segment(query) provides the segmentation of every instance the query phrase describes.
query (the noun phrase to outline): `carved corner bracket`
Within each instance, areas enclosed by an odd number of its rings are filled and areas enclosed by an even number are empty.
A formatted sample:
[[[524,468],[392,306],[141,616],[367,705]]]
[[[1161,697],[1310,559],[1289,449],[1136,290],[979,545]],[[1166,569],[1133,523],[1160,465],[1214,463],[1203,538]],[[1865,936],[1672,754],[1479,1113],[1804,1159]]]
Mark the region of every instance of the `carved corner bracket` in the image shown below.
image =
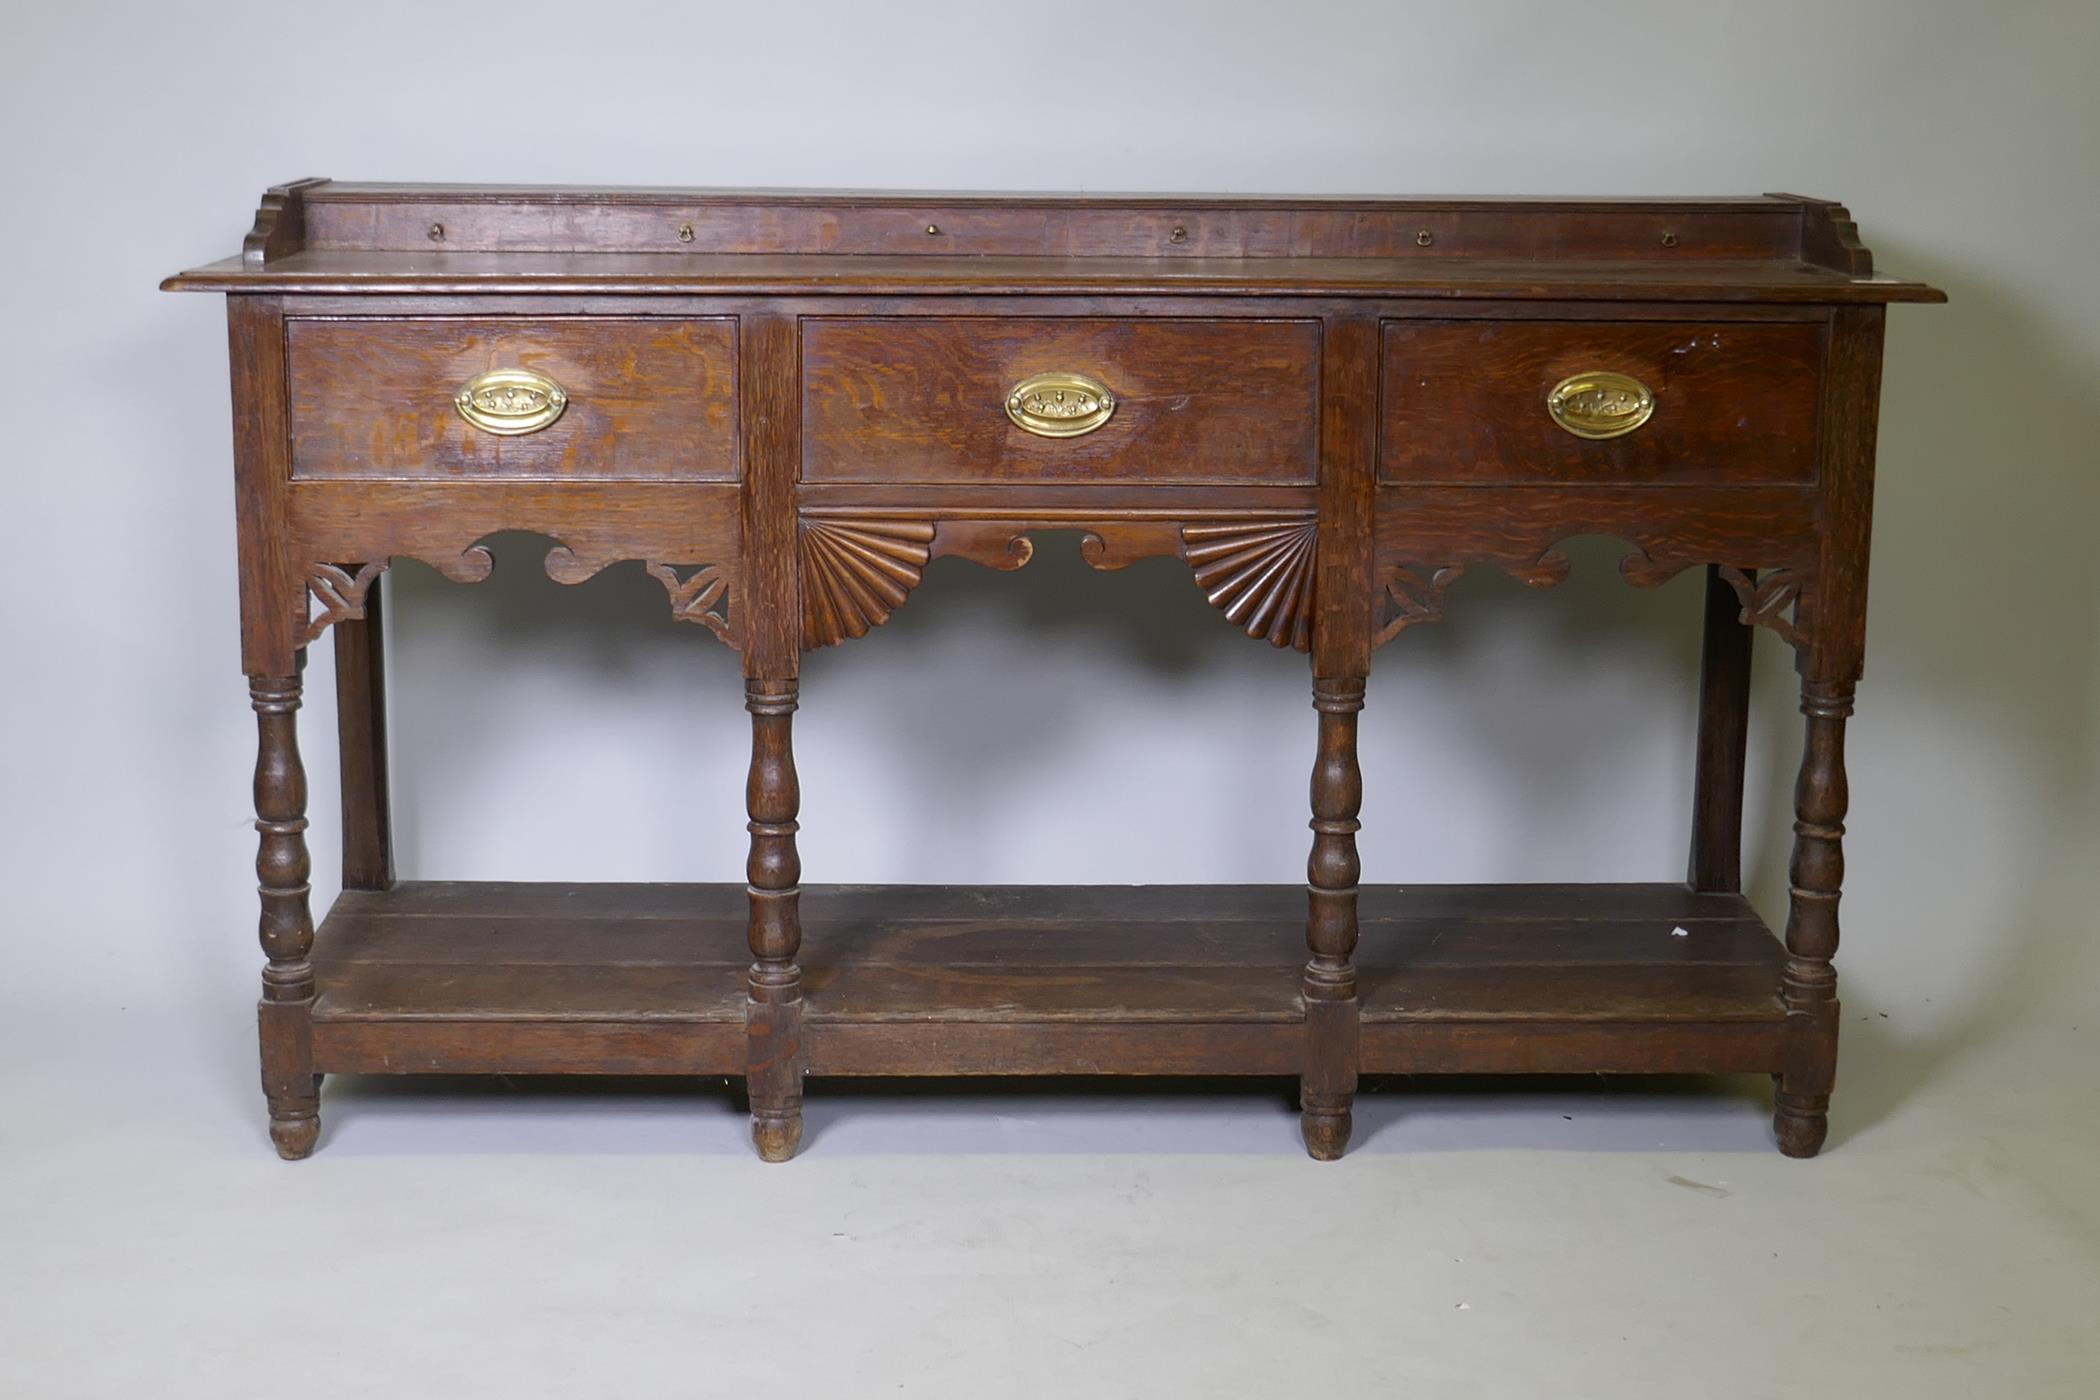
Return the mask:
[[[727,567],[718,563],[692,564],[683,562],[643,559],[644,569],[665,586],[674,620],[703,625],[725,644],[735,647],[740,643],[729,607],[730,581]],[[574,586],[592,578],[618,560],[596,555],[581,555],[567,545],[557,545],[549,550],[542,565],[548,577],[558,583]]]
[[[1803,641],[1797,623],[1802,590],[1802,575],[1796,570],[1785,566],[1762,573],[1723,565],[1718,568],[1719,575],[1733,588],[1743,606],[1738,619],[1746,625],[1767,627],[1791,646],[1800,647]]]
[[[304,584],[315,606],[297,634],[297,646],[311,645],[334,623],[364,619],[370,588],[396,557],[412,557],[429,564],[453,583],[479,583],[492,574],[495,560],[488,549],[476,543],[452,556],[397,555],[355,566],[321,562],[309,566]],[[734,647],[739,643],[728,608],[729,580],[727,567],[719,564],[690,565],[644,559],[645,569],[666,586],[674,619],[702,624],[725,643]],[[550,580],[573,586],[595,576],[617,560],[584,555],[558,542],[547,552],[542,567]]]
[[[304,618],[296,639],[299,647],[311,645],[334,623],[365,619],[368,591],[391,563],[391,557],[360,564],[353,573],[347,566],[323,562],[310,565],[305,582],[306,589],[319,609]],[[450,557],[424,560],[451,581],[477,584],[490,576],[495,561],[488,550],[477,543]]]
[[[1373,645],[1382,645],[1412,625],[1443,620],[1446,592],[1467,570],[1464,562],[1435,566],[1404,560],[1380,559],[1376,585],[1384,612]],[[1790,645],[1801,644],[1794,617],[1804,585],[1800,570],[1784,566],[1759,574],[1754,570],[1720,563],[1718,573],[1734,589],[1743,605],[1740,619],[1745,625],[1766,626]],[[1567,580],[1571,560],[1555,545],[1536,553],[1493,557],[1483,561],[1534,588],[1553,587]],[[1703,561],[1687,557],[1658,557],[1638,544],[1619,560],[1618,573],[1630,586],[1655,588]]]
[[[1394,564],[1381,570],[1378,579],[1378,596],[1384,615],[1372,643],[1374,648],[1389,641],[1409,626],[1443,620],[1445,592],[1466,572],[1463,563],[1437,567]]]
[[[324,563],[313,566],[306,581],[306,587],[318,609],[307,616],[297,636],[297,645],[304,647],[314,642],[334,623],[361,619],[366,616],[366,598],[370,588],[387,566],[385,562],[363,564],[353,573],[343,567]]]
[[[704,625],[721,641],[733,647],[740,646],[728,608],[729,584],[726,574],[719,565],[688,566],[657,561],[644,561],[647,572],[663,584],[668,595],[674,620]],[[678,571],[682,568],[691,568],[682,578]]]

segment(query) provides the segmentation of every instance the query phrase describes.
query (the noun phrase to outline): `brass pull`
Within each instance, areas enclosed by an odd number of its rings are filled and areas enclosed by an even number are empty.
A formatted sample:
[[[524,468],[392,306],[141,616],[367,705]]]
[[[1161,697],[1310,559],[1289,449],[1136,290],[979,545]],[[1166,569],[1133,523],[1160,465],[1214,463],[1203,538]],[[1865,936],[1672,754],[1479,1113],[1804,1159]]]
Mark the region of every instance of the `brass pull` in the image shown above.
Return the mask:
[[[1638,379],[1611,371],[1592,371],[1564,378],[1550,390],[1545,403],[1550,416],[1564,430],[1583,439],[1600,440],[1622,436],[1638,429],[1651,418],[1655,405],[1652,391]]]
[[[1055,372],[1033,376],[1017,383],[1005,400],[1006,413],[1018,427],[1034,435],[1057,438],[1076,437],[1104,427],[1117,408],[1117,401],[1106,385],[1089,376],[1072,372]]]
[[[506,436],[528,434],[549,426],[561,416],[569,400],[566,393],[554,380],[530,370],[516,368],[493,370],[470,379],[453,398],[458,411],[470,424],[487,432]]]

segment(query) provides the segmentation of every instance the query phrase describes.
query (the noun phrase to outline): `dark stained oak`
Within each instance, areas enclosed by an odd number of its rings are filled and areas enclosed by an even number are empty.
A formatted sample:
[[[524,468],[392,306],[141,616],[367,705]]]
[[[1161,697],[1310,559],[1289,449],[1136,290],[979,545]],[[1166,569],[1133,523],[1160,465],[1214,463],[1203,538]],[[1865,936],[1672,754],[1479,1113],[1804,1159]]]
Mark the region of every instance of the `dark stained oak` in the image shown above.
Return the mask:
[[[272,1140],[287,1158],[315,1148],[325,1073],[658,1074],[742,1079],[761,1158],[796,1154],[807,1075],[1257,1075],[1295,1078],[1307,1152],[1342,1155],[1362,1073],[1763,1073],[1775,1077],[1774,1136],[1791,1156],[1821,1150],[1835,1078],[1846,727],[1861,671],[1884,308],[1943,295],[1877,270],[1845,208],[1813,198],[1542,200],[967,195],[386,185],[304,180],[265,192],[239,256],[168,278],[167,288],[228,292],[242,663],[256,716],[261,1068]],[[1310,845],[1305,886],[803,887],[794,731],[804,653],[876,634],[943,558],[1014,570],[1054,531],[1098,570],[1174,558],[1219,617],[1311,680]],[[389,806],[383,579],[403,559],[469,584],[521,562],[569,585],[633,560],[663,587],[665,606],[739,654],[750,733],[745,884],[581,885],[396,880]],[[1468,617],[1467,576],[1492,569],[1544,588],[1569,575],[1569,539],[1617,540],[1623,580],[1650,588],[1693,569],[1704,577],[1690,853],[1685,884],[1410,886],[1363,882],[1361,726],[1380,723],[1371,660],[1403,664],[1409,628]],[[1783,940],[1739,893],[1753,627],[1793,650],[1805,722]],[[316,932],[310,907],[305,774],[295,728],[306,649],[334,632],[345,890]],[[1556,383],[1600,371],[1634,378],[1652,394],[1653,415],[1621,436],[1580,437],[1547,411]],[[1116,409],[1085,435],[1035,435],[1006,411],[1020,381],[1051,372],[1096,380]],[[567,397],[551,422],[468,421],[453,395],[495,370],[541,374]],[[695,713],[692,743],[720,742],[728,716]]]
[[[1813,480],[1818,376],[1825,334],[1820,323],[1677,323],[1409,321],[1385,323],[1383,346],[1381,480],[1398,484],[1682,485],[1687,484],[1805,484]],[[1599,369],[1630,375],[1653,390],[1656,408],[1646,425],[1627,436],[1595,442],[1570,435],[1546,411],[1547,392],[1567,377]]]
[[[311,1055],[310,1020],[317,984],[309,957],[315,933],[309,906],[311,862],[306,843],[306,776],[297,743],[296,718],[303,686],[297,673],[288,676],[250,678],[251,705],[257,715],[259,743],[254,778],[255,826],[259,839],[255,867],[260,898],[259,936],[266,958],[259,1011],[263,1084],[270,1112],[270,1133],[280,1155],[293,1160],[311,1154],[318,1137],[318,1084]]]
[[[1304,1010],[1294,979],[1303,958],[1303,893],[1284,886],[812,887],[802,891],[800,1050],[811,1074],[1298,1073]],[[619,1073],[743,1074],[745,889],[732,885],[584,886],[403,882],[390,891],[345,894],[314,939],[316,1067],[328,1072],[547,1072],[551,1046],[598,1044],[619,1056]],[[1758,1069],[1726,1059],[1756,1045],[1769,1057],[1786,1029],[1781,945],[1740,896],[1699,896],[1673,885],[1364,887],[1357,970],[1366,1072],[1442,1072],[1454,1045],[1518,1042],[1535,1033],[1588,1046],[1581,1060],[1533,1069],[1630,1070],[1657,1056],[1676,1072]],[[1435,1049],[1422,1058],[1409,1035],[1432,1026]]]
[[[1733,892],[1741,889],[1741,833],[1747,746],[1753,631],[1740,623],[1742,599],[1718,566],[1709,565],[1704,594],[1696,763],[1693,788],[1694,806],[1687,885],[1700,891]],[[1744,574],[1754,581],[1754,570]]]
[[[292,319],[286,327],[294,477],[299,479],[388,478],[449,480],[487,478],[735,480],[737,461],[734,319],[552,317],[542,320],[454,317],[362,319]],[[492,434],[469,423],[454,407],[454,394],[478,374],[502,369],[528,369],[553,379],[569,396],[562,415],[546,429],[519,436]]]
[[[1705,259],[1786,259],[1862,274],[1873,271],[1842,207],[1793,195],[1694,200],[1543,200],[1077,194],[1024,197],[930,193],[425,186],[324,181],[273,190],[264,200],[304,219],[300,238],[273,250],[533,252],[583,252],[643,249],[694,257],[719,252],[743,254],[1149,256],[1207,260],[1236,257],[1621,258],[1665,262]]]
[[[803,481],[811,482],[955,483],[1178,482],[1187,485],[1315,481],[1321,328],[1319,321],[920,317],[807,319],[803,325]],[[1082,437],[1044,438],[1018,429],[1002,410],[1010,389],[1033,375],[1080,372],[1108,386],[1116,405],[1106,424]]]
[[[342,831],[342,885],[349,890],[385,890],[394,880],[381,591],[376,585],[368,589],[363,604],[364,618],[342,620],[334,625]]]
[[[1192,295],[1453,301],[1623,302],[1638,300],[1672,304],[1838,305],[1944,301],[1931,288],[1882,276],[1854,276],[1800,263],[1688,261],[1680,266],[1639,260],[1515,260],[1296,258],[1224,258],[1185,262],[1165,258],[714,254],[683,257],[652,253],[348,253],[301,251],[257,270],[232,259],[190,270],[164,283],[168,290],[424,296],[585,293],[614,296],[775,297],[809,293],[813,288],[880,297],[1028,296],[1121,297]]]

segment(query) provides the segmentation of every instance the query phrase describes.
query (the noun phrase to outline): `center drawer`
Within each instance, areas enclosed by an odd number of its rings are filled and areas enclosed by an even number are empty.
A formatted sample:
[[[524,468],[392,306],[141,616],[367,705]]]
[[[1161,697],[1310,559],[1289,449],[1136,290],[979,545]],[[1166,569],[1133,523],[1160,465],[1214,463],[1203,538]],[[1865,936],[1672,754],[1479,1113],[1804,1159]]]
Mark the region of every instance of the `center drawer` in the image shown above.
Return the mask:
[[[1202,484],[1311,483],[1316,475],[1320,327],[1312,320],[982,317],[809,318],[803,322],[803,480],[899,484],[1092,482]]]

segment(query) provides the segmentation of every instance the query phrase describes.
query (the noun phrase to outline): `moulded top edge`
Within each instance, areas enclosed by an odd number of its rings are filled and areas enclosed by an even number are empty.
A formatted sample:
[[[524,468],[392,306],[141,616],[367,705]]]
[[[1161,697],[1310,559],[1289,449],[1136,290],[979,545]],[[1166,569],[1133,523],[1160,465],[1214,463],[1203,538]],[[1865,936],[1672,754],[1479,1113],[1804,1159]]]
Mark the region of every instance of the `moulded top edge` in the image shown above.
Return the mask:
[[[1820,201],[1775,194],[1747,196],[1535,195],[1513,196],[1435,194],[1401,195],[1186,191],[956,191],[856,188],[506,185],[465,183],[361,182],[322,180],[305,187],[304,198],[317,202],[434,202],[822,204],[961,205],[975,207],[1023,204],[1070,206],[1259,208],[1274,205],[1298,208],[1508,210],[1621,210],[1688,208],[1711,210],[1767,211]]]

